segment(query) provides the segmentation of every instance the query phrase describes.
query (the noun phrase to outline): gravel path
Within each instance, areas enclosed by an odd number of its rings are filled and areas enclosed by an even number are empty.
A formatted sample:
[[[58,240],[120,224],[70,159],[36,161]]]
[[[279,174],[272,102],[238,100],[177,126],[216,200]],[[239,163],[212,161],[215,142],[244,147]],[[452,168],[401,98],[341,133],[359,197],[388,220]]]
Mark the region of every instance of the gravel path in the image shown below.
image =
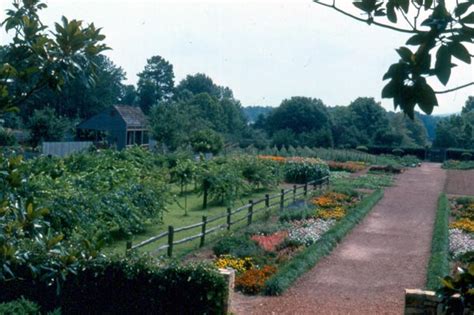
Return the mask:
[[[385,195],[361,224],[356,227],[334,251],[334,252],[301,278],[281,297],[249,297],[234,293],[233,309],[236,314],[403,314],[405,288],[420,288],[424,286],[426,267],[429,258],[433,225],[438,195],[443,190],[446,174],[439,164],[424,163],[420,168],[411,169],[398,176],[394,186],[386,189]]]

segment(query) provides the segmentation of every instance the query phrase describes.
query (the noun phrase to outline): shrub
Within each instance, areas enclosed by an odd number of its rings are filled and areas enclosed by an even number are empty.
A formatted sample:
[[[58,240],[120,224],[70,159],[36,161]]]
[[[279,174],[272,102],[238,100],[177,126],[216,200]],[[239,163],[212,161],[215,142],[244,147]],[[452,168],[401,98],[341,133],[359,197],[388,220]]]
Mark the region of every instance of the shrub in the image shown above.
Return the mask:
[[[248,156],[248,157],[239,158],[235,163],[238,164],[233,167],[238,167],[241,172],[243,177],[255,188],[268,188],[276,186],[280,180],[280,173],[278,165],[275,165],[275,163],[259,158],[252,157]]]
[[[396,148],[392,150],[392,154],[394,154],[396,156],[402,156],[404,154],[404,150],[399,148]]]
[[[319,159],[309,158],[291,158],[286,161],[284,168],[284,173],[286,182],[299,183],[304,183],[320,179],[324,177],[329,175],[329,169],[327,164],[323,161]]]
[[[37,146],[42,141],[58,141],[62,139],[67,128],[69,123],[64,119],[57,116],[54,110],[49,108],[46,108],[41,110],[35,110],[29,121],[27,126],[30,131],[30,140],[33,146]]]
[[[5,303],[0,303],[0,314],[9,315],[30,315],[28,314],[34,315],[39,314],[39,306],[35,303],[25,299],[22,296],[20,299]]]
[[[87,261],[76,274],[68,274],[60,288],[59,294],[56,296],[56,286],[51,286],[42,282],[35,282],[32,278],[0,283],[2,287],[0,298],[4,297],[7,291],[21,296],[26,287],[30,295],[24,294],[25,297],[37,303],[47,311],[59,307],[64,314],[133,314],[141,313],[158,314],[224,314],[224,302],[227,296],[226,282],[213,266],[199,264],[186,266],[173,264],[165,268],[159,268],[154,261],[133,258],[125,259],[108,259],[104,258]]]
[[[11,146],[16,144],[16,139],[14,135],[10,132],[5,129],[0,127],[0,146]]]
[[[213,251],[216,256],[227,255],[231,255],[236,257],[243,258],[253,256],[259,256],[263,252],[258,245],[247,236],[230,236],[221,238],[213,247]]]
[[[465,152],[461,154],[461,159],[465,161],[468,161],[472,159],[472,154],[468,152]]]

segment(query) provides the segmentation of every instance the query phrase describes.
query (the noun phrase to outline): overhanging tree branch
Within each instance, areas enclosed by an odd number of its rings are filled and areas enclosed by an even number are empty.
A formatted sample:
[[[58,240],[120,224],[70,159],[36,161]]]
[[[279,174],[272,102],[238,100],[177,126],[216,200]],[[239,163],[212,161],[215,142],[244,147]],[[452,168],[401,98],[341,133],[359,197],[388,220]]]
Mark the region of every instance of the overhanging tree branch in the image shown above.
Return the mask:
[[[326,4],[328,3],[321,2],[318,0],[313,0],[314,3],[327,7],[331,8],[342,14],[352,18],[358,21],[367,23],[368,24],[375,25],[380,27],[385,28],[404,33],[415,34],[419,33],[418,31],[414,30],[405,29],[396,27],[378,22],[370,19],[366,19],[358,17],[347,12],[339,8],[335,5],[335,1],[331,4]]]
[[[465,88],[469,86],[474,85],[474,81],[457,87],[455,88],[454,88],[442,91],[435,91],[435,94],[444,94],[448,93]]]

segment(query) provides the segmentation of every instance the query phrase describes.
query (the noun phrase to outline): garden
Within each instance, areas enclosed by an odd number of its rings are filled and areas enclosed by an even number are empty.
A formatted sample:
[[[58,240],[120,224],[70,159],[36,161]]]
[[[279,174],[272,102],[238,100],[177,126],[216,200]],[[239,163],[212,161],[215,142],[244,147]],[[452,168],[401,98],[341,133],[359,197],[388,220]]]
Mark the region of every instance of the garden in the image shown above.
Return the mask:
[[[279,294],[310,266],[303,261],[312,261],[312,266],[331,249],[363,216],[382,195],[378,188],[390,185],[391,175],[370,173],[353,178],[350,172],[358,172],[369,163],[357,161],[340,161],[333,165],[330,190],[323,190],[317,185],[306,190],[302,199],[293,194],[293,187],[307,188],[307,183],[329,176],[330,166],[317,157],[294,157],[234,155],[206,160],[181,153],[161,155],[138,148],[132,148],[124,151],[101,150],[73,155],[64,159],[45,157],[26,160],[12,152],[1,160],[2,210],[1,222],[2,234],[2,283],[9,283],[2,292],[1,301],[9,301],[22,296],[37,303],[41,310],[69,309],[77,298],[71,291],[85,289],[86,281],[100,283],[100,277],[115,273],[131,286],[145,274],[156,274],[156,278],[176,276],[175,286],[191,274],[216,279],[216,267],[234,267],[238,272],[238,289],[246,293]],[[191,263],[181,267],[159,254],[162,258],[145,259],[138,257],[151,252],[160,244],[151,244],[142,250],[130,252],[128,258],[124,258],[126,240],[142,240],[166,230],[168,225],[192,224],[204,215],[220,214],[226,209],[240,207],[248,199],[277,192],[283,189],[290,193],[290,197],[273,209],[265,209],[254,217],[251,225],[246,220],[234,225],[232,230],[217,229],[215,237],[208,238],[206,247],[215,249],[215,258],[210,264],[214,266]],[[200,250],[196,242],[175,251],[176,258]],[[219,295],[221,283],[214,279],[207,289]],[[132,302],[120,307],[130,310],[134,307]],[[151,309],[161,309],[156,305],[150,305]],[[171,304],[163,307],[175,310]],[[226,223],[224,218],[215,225]],[[82,298],[91,298],[90,292]],[[165,294],[163,298],[176,299]],[[20,301],[27,308],[28,302]]]

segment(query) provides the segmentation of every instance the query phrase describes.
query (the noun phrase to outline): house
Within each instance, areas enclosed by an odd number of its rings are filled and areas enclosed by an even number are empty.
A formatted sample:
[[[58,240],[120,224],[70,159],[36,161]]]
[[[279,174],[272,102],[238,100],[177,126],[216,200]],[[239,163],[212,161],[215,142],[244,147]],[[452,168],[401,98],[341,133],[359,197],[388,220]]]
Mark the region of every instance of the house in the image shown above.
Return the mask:
[[[91,140],[97,143],[104,142],[111,146],[114,146],[118,149],[122,149],[128,146],[135,145],[142,145],[147,146],[149,141],[147,123],[147,118],[139,107],[124,105],[115,105],[92,117],[80,123],[76,128],[77,136],[79,140]]]

